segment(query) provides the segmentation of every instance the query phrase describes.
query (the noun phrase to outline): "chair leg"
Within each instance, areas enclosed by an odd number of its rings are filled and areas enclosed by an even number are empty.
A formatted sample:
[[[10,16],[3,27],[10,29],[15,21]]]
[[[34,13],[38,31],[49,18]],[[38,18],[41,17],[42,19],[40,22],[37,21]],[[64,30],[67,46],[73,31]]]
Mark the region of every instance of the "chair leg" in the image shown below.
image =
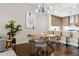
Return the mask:
[[[46,47],[44,47],[44,55],[46,56],[47,55],[46,52]]]
[[[36,56],[40,56],[41,54],[41,47],[37,47],[36,50],[35,54]]]
[[[36,47],[36,49],[35,56],[39,55],[39,47]]]
[[[46,47],[42,47],[41,50],[41,54],[42,56],[46,56]]]
[[[35,50],[35,57],[37,54],[37,47]]]
[[[57,44],[56,42],[57,46],[58,50],[59,50],[60,43],[59,42],[58,43],[59,39],[57,39]]]
[[[47,53],[47,47],[36,47],[35,56],[40,56],[45,55],[46,57]]]
[[[47,44],[52,50],[53,52],[54,50],[54,49],[48,42]]]

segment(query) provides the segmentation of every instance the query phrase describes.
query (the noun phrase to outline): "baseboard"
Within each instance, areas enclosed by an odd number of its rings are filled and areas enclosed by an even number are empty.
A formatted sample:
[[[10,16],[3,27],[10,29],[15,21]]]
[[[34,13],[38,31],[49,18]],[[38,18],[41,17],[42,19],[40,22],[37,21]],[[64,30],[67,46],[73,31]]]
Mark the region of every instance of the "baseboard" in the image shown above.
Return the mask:
[[[26,41],[22,41],[24,42],[17,42],[16,45],[25,43],[29,43]]]

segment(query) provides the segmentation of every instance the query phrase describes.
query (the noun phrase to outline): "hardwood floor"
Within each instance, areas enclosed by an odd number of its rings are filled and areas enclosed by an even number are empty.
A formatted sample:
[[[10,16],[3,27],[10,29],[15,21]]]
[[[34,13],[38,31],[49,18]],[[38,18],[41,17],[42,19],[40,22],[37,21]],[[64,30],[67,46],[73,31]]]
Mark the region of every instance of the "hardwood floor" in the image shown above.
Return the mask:
[[[55,45],[57,44],[53,44],[52,46],[54,49],[53,51],[48,45],[47,48],[46,54],[47,52],[46,56],[52,56],[50,55],[55,56],[78,56],[79,54],[79,50],[78,49],[73,47],[74,46],[67,46],[67,48],[64,44],[60,44],[59,48]],[[30,46],[30,43],[23,43],[25,44],[21,44],[14,46],[13,47],[14,50],[18,57],[19,56],[35,56],[35,53],[36,49],[35,51],[36,47],[32,44]],[[40,55],[43,56],[43,54]]]

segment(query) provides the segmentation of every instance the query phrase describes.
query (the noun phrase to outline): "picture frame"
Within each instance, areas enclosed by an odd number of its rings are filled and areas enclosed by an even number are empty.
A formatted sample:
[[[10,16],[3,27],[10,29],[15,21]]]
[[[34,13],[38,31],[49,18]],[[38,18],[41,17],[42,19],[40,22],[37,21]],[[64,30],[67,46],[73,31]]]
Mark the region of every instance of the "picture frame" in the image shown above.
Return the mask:
[[[28,29],[32,29],[36,28],[36,21],[35,14],[30,12],[26,13],[25,14],[25,28]]]

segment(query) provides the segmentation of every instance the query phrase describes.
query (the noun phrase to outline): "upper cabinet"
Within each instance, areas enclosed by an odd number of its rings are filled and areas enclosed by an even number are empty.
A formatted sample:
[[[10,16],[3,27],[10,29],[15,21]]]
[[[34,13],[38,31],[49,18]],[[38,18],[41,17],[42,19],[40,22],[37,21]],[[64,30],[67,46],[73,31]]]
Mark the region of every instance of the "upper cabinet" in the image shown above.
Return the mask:
[[[69,26],[69,17],[62,17],[62,26]]]
[[[73,15],[68,17],[70,17],[69,21],[70,20],[70,22],[69,22],[71,27],[71,25],[74,26],[79,26],[79,15]]]
[[[70,16],[62,17],[62,26],[79,26],[79,15],[74,15]]]
[[[75,25],[78,26],[79,26],[79,15],[75,15]]]
[[[75,23],[75,16],[73,15],[71,16],[70,17],[70,25],[74,25]]]
[[[51,25],[54,26],[61,26],[61,17],[56,16],[52,15],[51,16]]]
[[[57,16],[51,15],[51,26],[63,26],[61,27],[66,26],[79,26],[79,15],[75,15],[63,17],[59,17]]]

